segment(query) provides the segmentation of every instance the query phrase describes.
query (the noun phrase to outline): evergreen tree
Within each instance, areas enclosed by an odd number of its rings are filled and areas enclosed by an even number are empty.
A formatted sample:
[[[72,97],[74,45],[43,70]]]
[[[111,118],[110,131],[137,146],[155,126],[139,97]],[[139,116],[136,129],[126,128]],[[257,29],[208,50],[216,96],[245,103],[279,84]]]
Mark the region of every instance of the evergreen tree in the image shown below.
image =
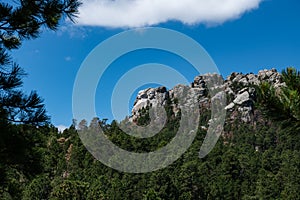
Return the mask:
[[[296,69],[292,67],[288,67],[288,68],[282,71],[282,78],[285,84],[286,85],[278,88],[275,88],[268,83],[264,82],[260,85],[259,90],[259,100],[263,105],[263,109],[266,115],[269,115],[277,120],[286,121],[292,124],[298,129],[300,126],[300,72],[296,70]]]
[[[36,92],[32,92],[28,95],[25,94],[19,89],[22,85],[22,79],[25,74],[23,70],[18,65],[12,61],[8,51],[19,48],[24,39],[33,39],[38,37],[42,27],[52,30],[56,30],[60,22],[65,18],[69,18],[72,22],[76,16],[80,2],[77,0],[40,0],[36,1],[28,0],[20,0],[18,1],[14,1],[10,4],[6,3],[0,1],[0,122],[27,123],[31,123],[40,124],[46,122],[49,118],[46,114],[42,99],[38,96]]]

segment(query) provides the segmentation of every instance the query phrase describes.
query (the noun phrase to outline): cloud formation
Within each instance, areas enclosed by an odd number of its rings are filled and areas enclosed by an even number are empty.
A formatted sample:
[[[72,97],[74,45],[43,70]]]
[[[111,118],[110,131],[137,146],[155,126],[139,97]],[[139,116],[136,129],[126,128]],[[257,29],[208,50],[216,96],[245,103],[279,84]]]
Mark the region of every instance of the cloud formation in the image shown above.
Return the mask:
[[[171,20],[180,21],[185,24],[189,24],[190,25],[202,23],[207,24],[220,24],[226,21],[239,18],[243,14],[248,11],[258,8],[258,7],[262,0],[84,0],[82,5],[79,10],[80,14],[78,21],[79,25],[95,26],[110,27],[114,28],[137,27],[149,26],[166,22]]]
[[[72,60],[72,57],[70,56],[66,56],[65,58],[65,62],[66,61],[68,62]]]
[[[67,126],[63,125],[59,125],[57,126],[56,126],[58,130],[58,131],[62,133],[64,130],[68,128]]]

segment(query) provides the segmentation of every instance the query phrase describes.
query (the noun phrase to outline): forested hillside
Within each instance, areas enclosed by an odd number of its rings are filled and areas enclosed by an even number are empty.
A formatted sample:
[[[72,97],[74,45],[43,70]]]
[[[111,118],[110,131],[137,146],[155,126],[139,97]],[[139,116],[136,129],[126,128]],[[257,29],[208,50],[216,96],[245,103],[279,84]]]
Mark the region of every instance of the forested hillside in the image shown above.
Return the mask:
[[[254,105],[255,118],[248,122],[242,122],[239,117],[234,118],[227,116],[224,131],[213,150],[204,158],[200,159],[198,155],[200,147],[206,134],[206,130],[202,128],[198,130],[196,138],[187,152],[171,165],[163,169],[151,173],[139,174],[124,173],[111,169],[95,159],[84,147],[75,128],[76,123],[61,133],[52,125],[37,126],[11,123],[1,119],[0,152],[0,187],[1,199],[294,199],[300,199],[299,191],[300,187],[300,123],[299,119],[300,87],[300,74],[295,68],[287,68],[281,75],[286,85],[279,91],[266,82],[256,87],[257,93]],[[160,133],[149,139],[134,139],[121,131],[115,121],[109,124],[104,120],[97,120],[110,140],[119,146],[130,151],[143,152],[151,151],[163,146],[171,140],[177,130],[179,117],[174,115],[169,103],[165,105],[168,115],[168,123]],[[208,109],[201,114],[200,127],[207,126],[210,116],[210,110]],[[147,123],[148,119],[144,114],[139,122],[142,124]]]

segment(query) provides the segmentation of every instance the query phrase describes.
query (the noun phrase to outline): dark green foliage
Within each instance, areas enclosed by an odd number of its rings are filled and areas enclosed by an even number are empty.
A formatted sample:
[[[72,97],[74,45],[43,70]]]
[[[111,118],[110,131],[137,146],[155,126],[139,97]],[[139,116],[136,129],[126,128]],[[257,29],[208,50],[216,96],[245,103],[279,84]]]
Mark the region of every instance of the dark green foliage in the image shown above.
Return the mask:
[[[19,89],[22,85],[22,79],[25,74],[21,68],[15,64],[12,64],[12,68],[10,70],[4,65],[0,65],[0,122],[5,123],[4,121],[16,123],[30,123],[41,124],[47,122],[49,118],[46,113],[42,99],[38,96],[36,92],[32,92],[28,95],[26,95]]]
[[[78,7],[81,3],[77,0],[50,0],[44,1],[20,0],[18,1],[14,1],[10,4],[0,1],[0,120],[16,123],[29,123],[42,124],[48,121],[49,118],[46,114],[42,99],[38,96],[36,92],[32,92],[28,95],[24,94],[20,89],[22,85],[22,79],[25,74],[21,68],[16,63],[12,62],[11,58],[8,53],[11,49],[16,49],[20,47],[24,39],[33,39],[38,37],[40,32],[41,26],[55,31],[62,19],[66,17],[72,21],[74,21],[74,17],[76,16]]]
[[[145,126],[149,124],[150,121],[149,108],[148,106],[147,108],[143,108],[140,110],[139,111],[140,116],[137,120],[137,125],[141,126]]]
[[[7,123],[3,123],[1,131],[0,150],[1,161],[0,166],[0,199],[7,199],[299,199],[300,179],[299,173],[300,165],[300,157],[299,132],[293,128],[293,120],[283,122],[277,121],[272,117],[259,122],[254,126],[237,122],[229,123],[225,126],[226,133],[219,140],[212,152],[206,158],[198,159],[198,152],[206,133],[203,129],[198,132],[196,139],[188,151],[178,160],[168,167],[155,172],[144,174],[129,174],[118,172],[105,166],[94,159],[82,144],[73,125],[61,134],[53,127],[46,126],[37,128],[30,125],[15,125]],[[121,147],[132,151],[143,152],[154,150],[168,143],[178,128],[178,119],[172,115],[171,109],[168,103],[166,108],[169,119],[165,128],[156,136],[148,140],[133,139],[122,132],[115,121],[110,124],[95,119],[90,127],[98,123],[104,128],[109,139]],[[203,110],[201,114],[200,125],[206,125],[210,115],[210,110]],[[264,107],[267,101],[262,101]]]
[[[47,174],[43,174],[43,175],[35,177],[31,182],[27,184],[23,192],[23,199],[34,200],[48,199],[51,190],[50,183],[50,179]]]
[[[192,145],[182,157],[166,168],[154,172],[143,174],[130,174],[116,171],[95,160],[82,144],[73,125],[62,133],[58,133],[54,127],[42,127],[38,128],[27,125],[9,125],[10,132],[16,132],[19,139],[19,147],[23,143],[22,150],[1,146],[1,156],[7,158],[7,163],[1,163],[0,168],[1,178],[1,185],[0,189],[3,199],[60,199],[166,199],[279,199],[299,199],[300,181],[299,171],[300,167],[300,135],[285,122],[276,121],[271,117],[256,122],[256,125],[244,124],[238,121],[226,123],[224,135],[219,140],[213,150],[204,159],[199,159],[198,154],[201,145],[206,134],[206,130],[199,130],[195,140]],[[148,141],[134,140],[119,129],[115,120],[110,124],[95,118],[89,126],[81,124],[83,126],[92,127],[97,123],[102,126],[110,140],[124,148],[132,151],[143,152],[154,150],[158,147],[157,143],[166,144],[175,135],[171,126],[177,126],[177,119],[169,120],[167,126],[157,135],[161,135]],[[210,110],[202,110],[200,125],[206,125],[210,115]],[[29,167],[24,166],[26,162]]]
[[[72,21],[77,13],[77,9],[80,4],[78,0],[47,0],[43,1],[23,0],[18,0],[7,3],[0,1],[0,199],[48,199],[51,189],[47,185],[58,170],[54,166],[62,161],[57,160],[56,156],[46,144],[51,138],[56,140],[57,134],[57,130],[47,125],[49,118],[46,114],[45,107],[41,98],[33,90],[28,96],[20,89],[22,85],[22,79],[26,75],[22,69],[17,64],[13,62],[9,54],[10,50],[19,48],[25,39],[33,39],[39,36],[40,31],[42,27],[48,29],[55,30],[63,18],[67,17]],[[61,150],[56,148],[57,152],[61,152]]]
[[[50,199],[57,200],[71,200],[69,199],[76,200],[82,200],[86,199],[86,191],[88,188],[89,184],[81,181],[69,180],[63,180],[65,181],[55,183],[55,185],[53,185],[53,188],[50,195]]]
[[[286,85],[279,88],[275,88],[268,83],[264,83],[258,88],[259,96],[259,101],[262,105],[262,107],[267,115],[271,116],[277,120],[294,122],[294,129],[295,127],[298,131],[300,127],[300,72],[294,68],[290,67],[282,71],[282,78]]]
[[[27,39],[36,38],[39,34],[41,26],[45,26],[50,29],[55,30],[58,26],[60,21],[63,17],[67,17],[73,21],[77,13],[77,10],[80,4],[78,0],[51,0],[43,1],[21,0],[16,2],[17,6],[13,6],[5,3],[0,2],[0,18],[1,42],[5,48],[10,49],[19,47],[22,39]]]

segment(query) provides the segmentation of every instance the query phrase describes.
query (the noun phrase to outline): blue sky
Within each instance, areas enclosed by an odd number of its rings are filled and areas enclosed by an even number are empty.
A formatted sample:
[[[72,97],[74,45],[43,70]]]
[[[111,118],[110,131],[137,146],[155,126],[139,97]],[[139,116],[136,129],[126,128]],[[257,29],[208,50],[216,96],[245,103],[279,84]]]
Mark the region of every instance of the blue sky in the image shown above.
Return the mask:
[[[26,91],[36,90],[44,98],[48,113],[51,117],[51,122],[55,125],[70,126],[72,119],[72,91],[77,72],[87,55],[101,42],[116,34],[128,29],[132,26],[141,26],[148,25],[176,30],[189,36],[201,44],[214,60],[224,78],[232,72],[257,73],[260,69],[275,68],[280,71],[286,67],[293,66],[300,69],[300,2],[296,0],[264,0],[255,8],[248,10],[241,6],[227,11],[221,16],[208,13],[203,16],[198,16],[197,11],[191,11],[191,17],[187,14],[182,14],[178,11],[167,10],[173,20],[169,20],[164,16],[158,16],[155,12],[148,15],[142,20],[135,21],[135,14],[125,16],[121,23],[117,20],[107,21],[103,23],[95,21],[86,14],[81,16],[77,25],[63,24],[58,32],[44,31],[38,39],[30,41],[25,41],[20,49],[13,51],[13,58],[25,69],[28,74],[24,81],[24,87]],[[111,80],[105,89],[101,91],[97,91],[96,98],[97,113],[99,117],[113,119],[109,107],[112,85],[118,74],[133,66],[153,62],[182,67],[189,64],[168,53],[148,50],[149,51],[139,51],[117,60],[106,75]],[[109,9],[103,8],[103,20],[110,16]],[[196,75],[191,71],[186,73],[190,83]],[[151,19],[154,15],[157,21]],[[142,86],[138,89],[146,88]]]

